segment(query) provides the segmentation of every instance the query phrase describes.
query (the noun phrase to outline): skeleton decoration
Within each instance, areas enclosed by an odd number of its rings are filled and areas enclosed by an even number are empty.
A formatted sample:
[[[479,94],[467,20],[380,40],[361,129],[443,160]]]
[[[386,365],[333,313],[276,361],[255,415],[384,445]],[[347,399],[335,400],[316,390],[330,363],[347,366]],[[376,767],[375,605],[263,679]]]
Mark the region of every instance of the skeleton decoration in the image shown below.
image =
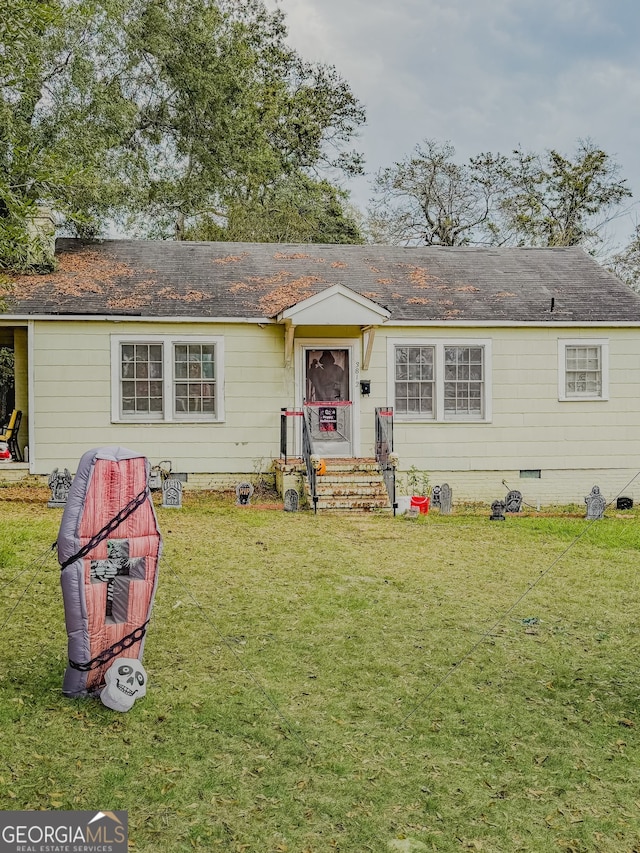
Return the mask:
[[[106,672],[123,653],[129,659],[141,660],[157,582],[161,539],[148,487],[149,463],[140,453],[120,447],[107,447],[88,451],[81,459],[67,498],[57,542],[68,640],[68,664],[62,687],[64,695],[72,697],[98,696],[104,687]]]
[[[113,710],[123,712],[130,710],[136,700],[146,695],[147,674],[143,666],[137,658],[120,657],[115,660],[105,674],[105,686],[100,694],[100,698],[103,704]]]

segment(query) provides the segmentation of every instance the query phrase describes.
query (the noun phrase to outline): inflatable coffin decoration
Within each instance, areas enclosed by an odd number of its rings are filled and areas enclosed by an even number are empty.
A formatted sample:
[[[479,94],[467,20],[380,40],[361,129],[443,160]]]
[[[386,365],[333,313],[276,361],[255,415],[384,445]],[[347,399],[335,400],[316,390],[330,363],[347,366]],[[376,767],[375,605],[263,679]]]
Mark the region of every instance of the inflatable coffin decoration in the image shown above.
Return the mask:
[[[98,695],[105,687],[105,674],[117,658],[142,659],[144,640],[156,590],[161,543],[155,512],[148,486],[150,466],[146,458],[134,451],[119,447],[107,447],[88,451],[82,456],[68,496],[57,541],[68,643],[69,664],[63,680],[63,694],[72,697]]]

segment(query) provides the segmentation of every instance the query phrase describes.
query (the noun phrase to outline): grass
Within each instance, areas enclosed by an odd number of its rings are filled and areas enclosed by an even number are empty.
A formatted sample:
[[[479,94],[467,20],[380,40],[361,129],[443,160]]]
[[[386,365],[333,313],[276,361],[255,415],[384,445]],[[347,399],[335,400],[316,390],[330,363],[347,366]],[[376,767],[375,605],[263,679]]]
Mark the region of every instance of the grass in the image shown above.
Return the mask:
[[[232,851],[236,853],[301,853],[423,850],[558,853],[630,853],[640,851],[640,762],[637,615],[640,534],[636,509],[589,524],[576,508],[545,515],[533,513],[489,523],[489,508],[460,510],[445,518],[433,513],[416,521],[373,515],[318,515],[236,507],[231,499],[189,494],[182,511],[158,509],[165,544],[160,581],[144,657],[150,691],[126,714],[117,714],[94,700],[67,700],[59,692],[67,656],[57,562],[45,553],[56,536],[61,511],[46,509],[47,492],[1,490],[0,567],[0,726],[0,809],[128,809],[132,851]],[[36,577],[34,560],[45,560]]]

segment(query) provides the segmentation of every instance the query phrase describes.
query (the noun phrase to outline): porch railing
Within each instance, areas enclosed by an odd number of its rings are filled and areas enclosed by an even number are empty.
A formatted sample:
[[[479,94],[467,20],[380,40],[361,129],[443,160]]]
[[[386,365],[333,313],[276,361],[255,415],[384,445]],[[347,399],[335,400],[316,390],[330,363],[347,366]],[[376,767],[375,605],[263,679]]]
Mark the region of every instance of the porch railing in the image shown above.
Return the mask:
[[[375,407],[375,445],[376,459],[386,487],[387,492],[395,516],[397,508],[395,474],[395,467],[390,458],[393,451],[393,407]]]
[[[303,417],[304,412],[300,410],[290,409],[286,407],[281,407],[280,434],[280,458],[287,464],[289,452],[289,433],[292,427],[295,431],[296,418]],[[292,443],[295,447],[296,442],[295,437]]]
[[[313,454],[313,443],[308,412],[305,408],[302,420],[302,445],[303,459],[305,464],[309,487],[309,490],[313,504],[314,513],[318,512],[317,511],[318,498],[316,484],[317,473],[312,463],[311,458]]]

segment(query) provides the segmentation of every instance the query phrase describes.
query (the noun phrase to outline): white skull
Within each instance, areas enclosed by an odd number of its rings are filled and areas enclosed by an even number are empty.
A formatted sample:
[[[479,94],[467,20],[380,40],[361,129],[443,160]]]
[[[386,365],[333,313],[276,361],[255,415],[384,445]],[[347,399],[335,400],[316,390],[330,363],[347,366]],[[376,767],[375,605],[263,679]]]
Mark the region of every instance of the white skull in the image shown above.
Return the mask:
[[[136,700],[146,694],[147,674],[140,661],[136,658],[126,658],[122,657],[116,659],[105,674],[105,687],[101,693],[100,698],[104,705],[116,711],[123,712],[130,710]]]

